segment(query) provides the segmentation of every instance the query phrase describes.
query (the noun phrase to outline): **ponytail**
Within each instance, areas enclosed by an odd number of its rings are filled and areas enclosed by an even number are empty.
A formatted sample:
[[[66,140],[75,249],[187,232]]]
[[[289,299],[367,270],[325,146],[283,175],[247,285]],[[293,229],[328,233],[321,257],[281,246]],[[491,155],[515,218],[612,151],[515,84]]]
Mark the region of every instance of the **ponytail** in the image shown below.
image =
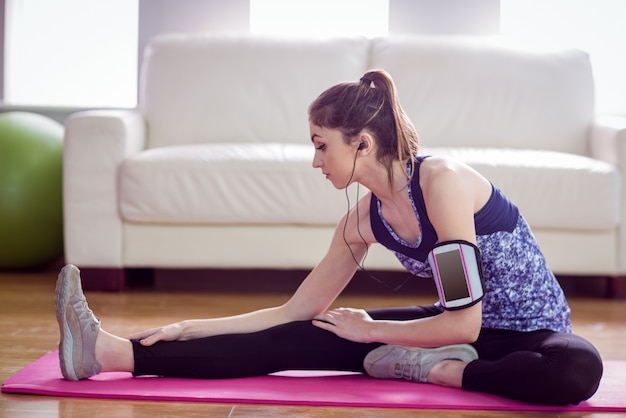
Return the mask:
[[[395,136],[392,140],[395,147],[395,156],[389,155],[384,159],[396,159],[403,162],[409,160],[411,165],[410,176],[413,177],[414,165],[419,149],[419,137],[413,124],[401,106],[394,81],[386,71],[382,70],[373,70],[365,74],[362,79],[371,81],[370,87],[381,89],[385,96],[385,100],[390,104],[394,127]],[[390,165],[387,166],[391,179],[392,174]]]

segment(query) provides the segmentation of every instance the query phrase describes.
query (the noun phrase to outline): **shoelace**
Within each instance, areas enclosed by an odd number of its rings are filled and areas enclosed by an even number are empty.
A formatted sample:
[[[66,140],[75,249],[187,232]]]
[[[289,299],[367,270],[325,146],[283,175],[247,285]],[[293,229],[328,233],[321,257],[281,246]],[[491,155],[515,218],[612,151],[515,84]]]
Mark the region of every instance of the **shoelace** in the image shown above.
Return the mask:
[[[72,304],[75,311],[79,313],[79,318],[85,318],[89,319],[89,325],[92,331],[96,333],[96,327],[99,322],[88,305],[84,294],[81,294],[77,301]]]
[[[419,381],[419,376],[415,377],[412,375],[417,367],[419,372],[418,366],[419,362],[419,353],[409,352],[405,352],[402,356],[398,361],[395,366],[395,370],[398,375],[402,378],[406,380],[415,381]]]

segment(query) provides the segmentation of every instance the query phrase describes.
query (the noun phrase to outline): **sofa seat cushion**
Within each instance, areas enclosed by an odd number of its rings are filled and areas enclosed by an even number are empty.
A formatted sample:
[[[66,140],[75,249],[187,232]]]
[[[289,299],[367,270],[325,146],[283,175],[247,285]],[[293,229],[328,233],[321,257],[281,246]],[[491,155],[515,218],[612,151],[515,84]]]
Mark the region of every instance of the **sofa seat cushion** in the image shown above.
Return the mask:
[[[616,167],[608,163],[579,155],[550,151],[484,148],[424,148],[424,154],[443,155],[462,160],[482,174],[505,193],[520,209],[532,228],[590,230],[605,230],[614,229],[620,222],[620,175]]]
[[[320,171],[312,168],[314,148],[311,144],[244,143],[238,144],[214,143],[176,146],[156,148],[144,151],[126,160],[120,170],[120,209],[122,217],[128,222],[190,224],[198,223],[241,224],[335,224],[347,209],[346,195],[343,191],[335,189]]]
[[[345,191],[337,190],[311,165],[314,149],[310,144],[273,144],[201,144],[157,148],[144,151],[126,160],[120,171],[120,211],[125,221],[139,223],[204,224],[286,224],[334,225],[347,210]],[[613,165],[577,155],[549,151],[478,148],[425,148],[422,154],[449,156],[466,162],[489,179],[517,204],[533,228],[592,230],[614,229],[620,220],[619,174]],[[350,203],[354,204],[356,197],[352,189]],[[361,196],[367,192],[361,187]]]

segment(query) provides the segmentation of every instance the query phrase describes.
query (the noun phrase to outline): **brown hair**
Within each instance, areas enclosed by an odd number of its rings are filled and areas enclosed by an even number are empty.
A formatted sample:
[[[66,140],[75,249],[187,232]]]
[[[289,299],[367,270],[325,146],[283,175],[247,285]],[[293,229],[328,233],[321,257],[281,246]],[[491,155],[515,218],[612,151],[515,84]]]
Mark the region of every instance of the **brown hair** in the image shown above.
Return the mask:
[[[350,144],[358,134],[365,130],[372,135],[377,145],[377,160],[385,166],[389,175],[390,186],[393,182],[393,173],[392,164],[394,160],[411,162],[411,177],[413,173],[413,165],[418,152],[419,142],[417,133],[412,123],[400,105],[395,85],[390,75],[382,70],[373,70],[364,74],[359,82],[348,82],[340,83],[324,91],[310,106],[308,112],[311,123],[322,127],[339,130],[342,134],[345,142]]]

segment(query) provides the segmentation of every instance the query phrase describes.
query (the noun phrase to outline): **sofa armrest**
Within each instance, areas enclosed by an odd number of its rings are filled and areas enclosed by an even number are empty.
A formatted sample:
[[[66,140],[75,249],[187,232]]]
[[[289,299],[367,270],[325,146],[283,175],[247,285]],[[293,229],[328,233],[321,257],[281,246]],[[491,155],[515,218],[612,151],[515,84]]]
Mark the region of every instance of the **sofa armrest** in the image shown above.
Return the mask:
[[[119,166],[127,157],[143,149],[145,142],[145,125],[142,115],[133,110],[95,110],[74,113],[65,120],[64,167],[64,234],[66,262],[87,267],[122,267],[122,222],[119,214],[117,192]]]
[[[626,166],[626,117],[614,117],[608,117],[598,118],[591,127],[590,148],[590,155],[594,158],[608,162],[621,168],[623,173]]]
[[[626,252],[626,117],[604,117],[596,121],[592,127],[591,132],[590,152],[592,157],[608,162],[618,167],[621,174],[621,197],[622,207],[620,208],[621,216],[621,221],[617,241],[617,257],[616,275],[621,276],[626,276],[626,257],[623,256]]]

